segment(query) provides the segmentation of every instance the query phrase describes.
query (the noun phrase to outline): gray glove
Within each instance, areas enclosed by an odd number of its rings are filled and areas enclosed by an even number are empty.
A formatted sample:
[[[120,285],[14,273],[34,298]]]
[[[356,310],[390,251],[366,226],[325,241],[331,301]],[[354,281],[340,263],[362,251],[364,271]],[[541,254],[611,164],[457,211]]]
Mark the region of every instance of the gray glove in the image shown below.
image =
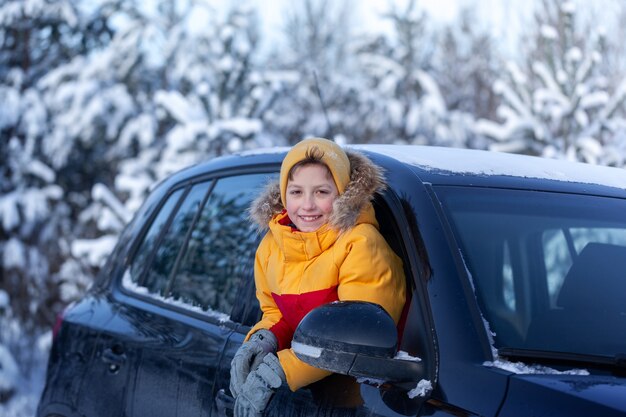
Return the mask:
[[[263,361],[255,371],[251,371],[241,389],[241,391],[235,402],[234,413],[234,417],[260,417],[263,413],[276,389],[286,382],[286,377],[284,372],[276,355],[271,353],[264,356]]]
[[[235,399],[240,394],[241,388],[245,382],[248,374],[259,366],[265,356],[270,352],[275,353],[278,346],[278,341],[271,331],[264,329],[260,329],[252,335],[248,341],[242,344],[231,361],[230,380],[230,390]]]

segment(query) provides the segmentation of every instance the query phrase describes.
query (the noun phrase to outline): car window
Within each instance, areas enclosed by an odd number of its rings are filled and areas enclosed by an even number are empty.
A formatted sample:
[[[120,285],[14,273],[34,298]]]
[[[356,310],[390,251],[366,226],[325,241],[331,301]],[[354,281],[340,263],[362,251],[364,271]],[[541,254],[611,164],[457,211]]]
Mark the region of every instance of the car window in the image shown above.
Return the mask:
[[[130,275],[124,280],[125,287],[178,306],[187,306],[195,310],[212,311],[230,314],[246,281],[252,286],[254,255],[262,234],[248,220],[248,205],[269,179],[272,174],[250,174],[222,178],[203,182],[177,190],[170,194],[149,228],[128,270]],[[246,304],[247,300],[240,300],[239,304]]]
[[[572,227],[567,229],[551,230],[544,232],[544,241],[545,263],[548,280],[548,289],[550,300],[550,308],[557,308],[557,301],[563,284],[567,274],[572,266],[574,260],[583,249],[590,243],[596,243],[615,244],[621,246],[626,246],[626,229],[606,227]]]
[[[184,302],[204,308],[230,313],[235,303],[242,279],[247,278],[252,279],[254,255],[261,236],[247,217],[247,210],[250,203],[267,179],[267,175],[245,175],[247,176],[229,177],[218,180],[193,229],[170,292],[171,296]]]
[[[571,235],[568,229],[553,229],[542,232],[542,243],[547,280],[547,287],[550,305],[553,309],[556,305],[556,300],[566,275],[572,264],[575,254],[571,245]]]
[[[143,279],[143,286],[147,288],[152,293],[156,293],[166,297],[169,296],[169,281],[173,277],[172,273],[177,259],[183,247],[186,238],[210,186],[211,182],[204,182],[193,186],[185,196],[185,197],[162,237]]]
[[[621,271],[626,270],[626,223],[623,214],[626,209],[626,200],[621,199],[560,193],[468,187],[438,187],[437,192],[451,225],[484,317],[495,334],[496,347],[565,352],[592,355],[617,354],[626,347],[618,335],[626,324],[626,305],[623,301],[626,281]]]
[[[135,255],[134,259],[129,268],[131,281],[136,284],[144,287],[144,278],[143,274],[147,269],[148,263],[150,262],[158,241],[172,213],[179,201],[185,189],[179,189],[171,193],[161,208],[158,214],[153,221]]]

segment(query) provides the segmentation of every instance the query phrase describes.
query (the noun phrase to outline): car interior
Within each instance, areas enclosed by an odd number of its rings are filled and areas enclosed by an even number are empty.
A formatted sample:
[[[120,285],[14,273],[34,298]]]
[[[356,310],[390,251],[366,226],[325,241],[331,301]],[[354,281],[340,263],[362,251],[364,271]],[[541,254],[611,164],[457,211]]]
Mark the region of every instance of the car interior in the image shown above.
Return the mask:
[[[548,349],[561,352],[584,352],[602,354],[606,351],[606,347],[615,344],[615,336],[605,329],[619,329],[626,330],[626,303],[623,298],[626,293],[626,281],[624,277],[626,269],[626,246],[592,242],[587,244],[575,259],[565,278],[558,297],[556,308],[549,309],[536,317],[530,324],[526,344],[530,348],[535,347],[543,350]],[[589,284],[591,276],[594,284]]]

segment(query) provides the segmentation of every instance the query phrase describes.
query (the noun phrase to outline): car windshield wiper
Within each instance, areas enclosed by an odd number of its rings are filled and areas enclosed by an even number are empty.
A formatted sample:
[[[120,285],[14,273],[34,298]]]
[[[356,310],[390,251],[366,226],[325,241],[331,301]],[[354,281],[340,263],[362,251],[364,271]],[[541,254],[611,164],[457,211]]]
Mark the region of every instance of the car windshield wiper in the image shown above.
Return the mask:
[[[561,352],[523,349],[513,348],[500,348],[498,351],[499,355],[508,359],[531,360],[541,363],[552,363],[564,365],[570,364],[599,366],[613,368],[613,367],[626,368],[626,353],[620,353],[613,356],[604,356],[565,352]]]

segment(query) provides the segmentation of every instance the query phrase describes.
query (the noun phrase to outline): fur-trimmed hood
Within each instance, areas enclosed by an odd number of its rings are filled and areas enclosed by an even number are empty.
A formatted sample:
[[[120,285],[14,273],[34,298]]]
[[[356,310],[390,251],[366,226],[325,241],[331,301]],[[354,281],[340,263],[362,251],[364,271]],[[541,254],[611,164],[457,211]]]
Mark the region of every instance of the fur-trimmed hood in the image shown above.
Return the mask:
[[[372,200],[376,194],[384,190],[386,186],[382,169],[373,163],[369,158],[353,150],[345,150],[350,163],[350,180],[344,191],[333,203],[333,211],[329,220],[330,226],[342,232],[355,226],[360,213]],[[252,203],[249,210],[251,220],[262,230],[267,230],[269,222],[274,216],[284,211],[281,198],[279,179],[268,184],[263,191]]]

